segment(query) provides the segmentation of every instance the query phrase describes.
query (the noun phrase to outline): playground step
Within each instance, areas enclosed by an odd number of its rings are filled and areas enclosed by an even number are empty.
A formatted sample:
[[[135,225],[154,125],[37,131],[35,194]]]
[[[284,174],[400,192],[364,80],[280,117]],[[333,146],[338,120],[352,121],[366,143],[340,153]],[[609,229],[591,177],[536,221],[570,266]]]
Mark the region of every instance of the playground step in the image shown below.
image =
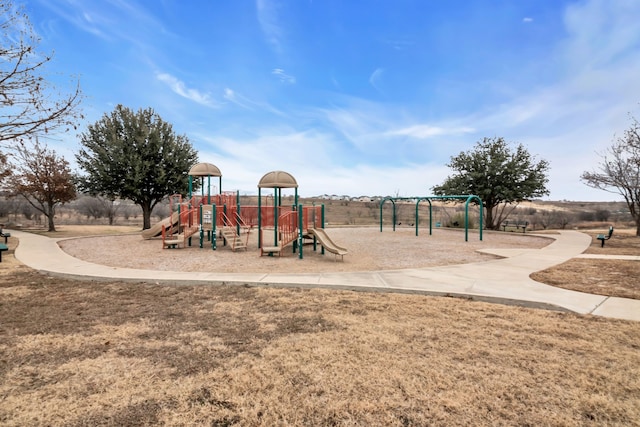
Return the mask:
[[[236,231],[235,227],[223,227],[221,231],[222,236],[228,243],[231,248],[231,250],[235,252],[238,249],[247,249],[246,243],[240,238]]]

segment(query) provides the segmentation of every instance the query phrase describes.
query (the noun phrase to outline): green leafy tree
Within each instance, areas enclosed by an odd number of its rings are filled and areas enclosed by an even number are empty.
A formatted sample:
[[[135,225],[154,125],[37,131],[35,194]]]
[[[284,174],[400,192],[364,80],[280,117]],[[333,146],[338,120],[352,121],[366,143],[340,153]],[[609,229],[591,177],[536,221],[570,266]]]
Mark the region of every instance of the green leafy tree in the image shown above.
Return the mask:
[[[464,152],[452,157],[447,166],[454,170],[455,174],[448,177],[442,185],[433,187],[434,194],[442,196],[474,194],[482,200],[485,210],[485,224],[488,229],[498,229],[501,223],[516,206],[519,202],[536,197],[542,196],[549,193],[546,187],[548,181],[547,174],[549,166],[548,162],[544,160],[537,161],[520,143],[513,150],[502,137],[493,137],[477,142],[473,150],[469,152]]]
[[[602,160],[599,165],[598,170],[589,172],[584,172],[581,177],[582,181],[588,186],[613,193],[622,195],[627,205],[631,215],[636,225],[636,236],[640,236],[640,124],[632,115],[631,119],[632,124],[624,133],[622,137],[616,138],[612,144],[601,156]]]
[[[81,135],[81,149],[76,155],[77,163],[85,173],[78,178],[80,189],[91,194],[104,196],[112,200],[118,198],[131,200],[143,209],[143,229],[150,228],[152,209],[165,197],[172,194],[186,194],[188,190],[188,172],[191,166],[197,162],[197,154],[186,136],[175,135],[169,123],[163,121],[151,108],[140,110],[136,113],[119,104],[111,114],[106,114]]]
[[[39,40],[32,28],[26,14],[10,0],[0,0],[0,146],[12,148],[26,141],[44,137],[58,131],[64,131],[76,127],[77,120],[82,117],[78,110],[81,99],[79,84],[67,94],[59,93],[45,77],[45,68],[52,58],[52,54],[44,54],[36,50]]]
[[[56,231],[54,220],[57,206],[72,201],[76,196],[76,189],[74,183],[74,178],[68,163],[64,158],[57,155],[54,151],[42,146],[36,141],[34,145],[28,149],[23,146],[17,148],[16,163],[13,174],[9,177],[11,191],[16,195],[22,196],[33,208],[45,215],[48,220],[48,231]]]

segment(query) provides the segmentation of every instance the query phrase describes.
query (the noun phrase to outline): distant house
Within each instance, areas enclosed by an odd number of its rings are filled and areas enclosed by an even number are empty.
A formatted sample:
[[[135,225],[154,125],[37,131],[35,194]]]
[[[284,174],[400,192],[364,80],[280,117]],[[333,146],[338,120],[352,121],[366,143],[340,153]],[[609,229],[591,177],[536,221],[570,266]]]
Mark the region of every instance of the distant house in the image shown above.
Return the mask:
[[[362,202],[375,202],[376,200],[376,198],[375,197],[365,196],[361,196],[359,197],[354,199],[355,201]]]

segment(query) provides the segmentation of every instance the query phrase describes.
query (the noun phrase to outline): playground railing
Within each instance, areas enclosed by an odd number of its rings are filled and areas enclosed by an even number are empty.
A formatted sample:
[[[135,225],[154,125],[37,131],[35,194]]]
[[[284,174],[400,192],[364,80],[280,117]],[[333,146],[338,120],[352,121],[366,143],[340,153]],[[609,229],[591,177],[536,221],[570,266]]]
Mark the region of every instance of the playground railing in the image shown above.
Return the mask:
[[[226,234],[224,230],[227,229],[234,229],[235,225],[230,217],[221,211],[219,217],[221,219],[221,223],[223,227],[223,235],[226,239],[231,240],[229,243],[233,249],[236,247],[236,241],[238,241],[240,237],[234,230],[232,236]],[[233,240],[229,239],[230,236]]]
[[[189,202],[192,207],[197,207],[203,204],[214,204],[218,206],[223,207],[221,206],[233,207],[237,205],[237,198],[235,193],[222,193],[224,194],[206,195],[193,195]]]
[[[302,212],[303,214],[303,220],[302,229],[307,230],[311,228],[322,228],[322,206],[303,206]]]
[[[182,227],[191,227],[199,225],[199,208],[190,208],[186,207],[180,210],[180,220],[179,222]]]
[[[298,238],[298,219],[297,212],[293,211],[288,211],[290,212],[286,212],[280,216],[278,221],[281,246],[284,247],[293,242]]]

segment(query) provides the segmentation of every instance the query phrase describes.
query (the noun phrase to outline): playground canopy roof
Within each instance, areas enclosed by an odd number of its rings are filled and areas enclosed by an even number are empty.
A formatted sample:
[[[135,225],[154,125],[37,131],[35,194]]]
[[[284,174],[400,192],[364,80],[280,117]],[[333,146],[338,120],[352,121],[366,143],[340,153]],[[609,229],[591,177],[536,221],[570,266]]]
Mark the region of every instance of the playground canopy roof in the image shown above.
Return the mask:
[[[198,163],[192,167],[189,171],[189,176],[210,176],[221,177],[222,173],[218,167],[212,164],[208,163]]]
[[[258,186],[260,188],[297,188],[298,186],[297,182],[293,176],[286,172],[282,171],[273,171],[264,175],[260,180]]]

